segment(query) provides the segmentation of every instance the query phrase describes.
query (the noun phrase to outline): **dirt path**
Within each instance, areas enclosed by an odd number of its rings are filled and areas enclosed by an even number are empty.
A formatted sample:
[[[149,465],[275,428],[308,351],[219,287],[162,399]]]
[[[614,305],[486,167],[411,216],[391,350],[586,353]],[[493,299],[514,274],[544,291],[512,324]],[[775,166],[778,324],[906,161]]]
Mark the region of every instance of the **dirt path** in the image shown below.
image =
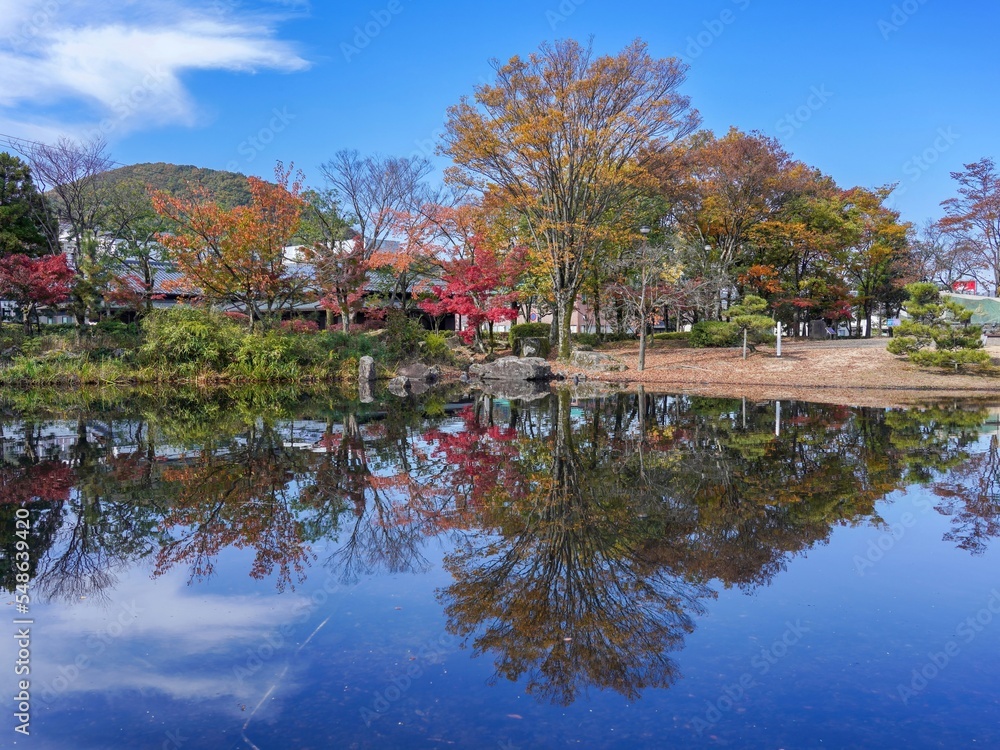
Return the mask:
[[[600,348],[628,366],[624,372],[598,373],[559,364],[554,369],[571,378],[574,374],[595,380],[631,387],[642,385],[648,389],[688,392],[714,396],[744,396],[757,399],[791,399],[875,406],[902,405],[953,398],[973,398],[1000,401],[1000,374],[981,375],[922,369],[886,351],[887,339],[855,341],[809,342],[784,342],[781,359],[776,357],[774,347],[763,347],[743,361],[740,349],[701,349],[679,348],[660,342],[647,351],[645,371],[636,371],[638,345],[634,341]],[[988,346],[996,364],[1000,364],[1000,344]]]

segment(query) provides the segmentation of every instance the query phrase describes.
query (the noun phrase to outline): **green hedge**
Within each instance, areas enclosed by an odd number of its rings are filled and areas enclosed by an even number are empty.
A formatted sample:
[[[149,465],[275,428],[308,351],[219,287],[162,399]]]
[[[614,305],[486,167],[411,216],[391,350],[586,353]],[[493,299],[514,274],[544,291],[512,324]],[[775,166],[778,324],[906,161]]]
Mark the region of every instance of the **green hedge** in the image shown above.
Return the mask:
[[[703,321],[694,324],[690,332],[689,339],[690,346],[698,348],[715,347],[731,347],[739,345],[739,329],[735,324],[721,321]]]
[[[691,333],[687,331],[682,331],[678,332],[674,332],[658,333],[654,335],[654,340],[661,341],[687,341],[690,339]]]
[[[508,337],[511,348],[516,348],[516,343],[519,338],[549,338],[551,326],[547,323],[523,323],[513,325],[509,332]]]

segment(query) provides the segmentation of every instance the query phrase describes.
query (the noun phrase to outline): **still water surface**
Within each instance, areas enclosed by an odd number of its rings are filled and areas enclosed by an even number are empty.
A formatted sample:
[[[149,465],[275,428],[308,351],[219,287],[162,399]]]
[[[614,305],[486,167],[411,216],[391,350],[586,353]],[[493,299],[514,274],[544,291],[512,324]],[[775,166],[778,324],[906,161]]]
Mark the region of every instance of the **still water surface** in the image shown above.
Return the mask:
[[[646,393],[577,400],[567,391],[525,402],[455,392],[363,403],[290,394],[62,399],[60,406],[26,398],[4,401],[0,413],[0,570],[5,590],[0,746],[49,749],[194,748],[931,748],[1000,747],[1000,463],[997,410],[969,403],[886,410],[789,402],[761,404]],[[16,606],[18,508],[30,512],[31,737],[14,732]]]

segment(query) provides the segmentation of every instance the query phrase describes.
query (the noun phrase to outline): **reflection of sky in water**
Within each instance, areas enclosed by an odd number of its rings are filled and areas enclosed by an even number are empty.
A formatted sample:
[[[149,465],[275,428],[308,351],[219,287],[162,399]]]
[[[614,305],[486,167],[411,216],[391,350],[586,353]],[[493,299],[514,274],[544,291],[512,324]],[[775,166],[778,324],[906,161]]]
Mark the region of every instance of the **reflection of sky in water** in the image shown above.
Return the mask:
[[[940,541],[947,520],[914,504],[923,491],[912,491],[880,506],[886,522],[897,523],[909,511],[915,520],[884,557],[858,575],[858,563],[884,532],[868,527],[836,530],[830,544],[813,549],[753,595],[723,589],[676,657],[684,678],[669,691],[649,691],[634,704],[613,693],[593,691],[567,708],[539,703],[506,680],[493,681],[489,657],[472,658],[446,630],[435,590],[448,584],[436,542],[426,545],[432,569],[423,575],[385,575],[345,586],[315,567],[294,593],[276,594],[268,581],[248,584],[246,552],[226,552],[212,581],[189,586],[181,570],[151,581],[142,569],[123,576],[107,602],[35,605],[33,639],[34,737],[17,745],[50,748],[163,747],[208,748],[249,747],[241,733],[260,748],[337,747],[532,747],[572,745],[593,747],[729,746],[734,747],[941,747],[994,746],[1000,739],[995,720],[1000,699],[1000,616],[969,642],[955,633],[960,621],[986,607],[997,582],[997,553],[972,557]],[[952,639],[961,648],[934,680],[904,706],[897,689]],[[90,660],[73,680],[71,665],[80,655]],[[5,643],[2,663],[11,664],[13,651]]]
[[[34,707],[31,739],[14,736],[8,715],[4,746],[85,750],[116,747],[157,748],[578,747],[595,748],[724,747],[741,748],[1000,747],[1000,613],[976,631],[961,623],[993,603],[1000,608],[1000,557],[995,545],[975,557],[942,540],[951,523],[931,506],[940,501],[921,487],[891,494],[877,509],[896,534],[868,525],[835,527],[828,541],[788,560],[787,568],[750,593],[713,585],[719,592],[673,657],[682,676],[670,690],[646,690],[637,702],[593,687],[569,706],[554,706],[525,694],[523,683],[495,677],[492,653],[476,657],[447,631],[439,592],[453,583],[441,561],[462,535],[433,537],[422,545],[428,568],[419,574],[377,573],[345,585],[321,565],[339,545],[314,546],[315,561],[296,590],[277,593],[273,579],[250,579],[253,550],[224,549],[209,580],[191,583],[182,565],[155,579],[143,565],[122,573],[107,598],[33,605],[32,680]],[[898,691],[952,641],[958,646],[939,673],[904,703]],[[0,665],[13,664],[12,638],[0,639]],[[3,686],[13,685],[8,665]]]

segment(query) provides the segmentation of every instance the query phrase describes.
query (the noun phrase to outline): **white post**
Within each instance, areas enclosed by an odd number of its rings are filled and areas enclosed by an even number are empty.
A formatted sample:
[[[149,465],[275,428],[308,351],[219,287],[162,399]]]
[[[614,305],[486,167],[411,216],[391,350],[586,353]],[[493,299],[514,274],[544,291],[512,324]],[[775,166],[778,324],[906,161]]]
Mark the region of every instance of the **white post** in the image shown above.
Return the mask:
[[[776,357],[781,358],[782,331],[782,327],[780,321],[777,326],[777,338],[776,353]]]
[[[780,401],[776,401],[775,422],[775,436],[781,437],[780,436],[781,410]]]

